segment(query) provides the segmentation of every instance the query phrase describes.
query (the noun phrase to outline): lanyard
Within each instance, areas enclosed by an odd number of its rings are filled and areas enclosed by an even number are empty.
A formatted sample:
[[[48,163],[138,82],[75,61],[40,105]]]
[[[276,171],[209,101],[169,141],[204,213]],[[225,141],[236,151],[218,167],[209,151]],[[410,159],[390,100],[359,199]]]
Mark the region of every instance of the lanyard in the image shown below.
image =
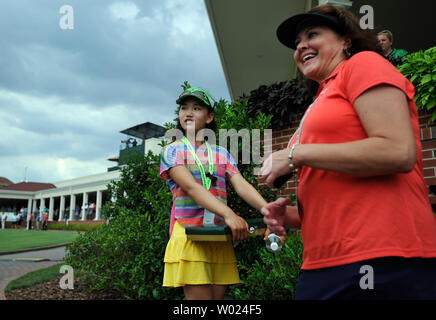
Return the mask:
[[[203,185],[207,190],[209,190],[211,185],[212,179],[207,176],[206,177],[205,171],[203,165],[197,155],[194,148],[187,138],[184,136],[182,139],[184,143],[187,147],[191,153],[200,171]],[[210,146],[206,140],[205,142],[208,151],[209,171],[209,175],[213,177],[214,170],[214,166],[211,147]]]
[[[293,139],[296,134],[297,136],[296,140],[294,144],[295,145],[296,145],[300,143],[300,138],[303,124],[306,117],[309,112],[314,105],[316,101],[316,99],[307,109],[303,116],[301,120],[298,128],[293,135],[289,141],[287,148],[289,148]],[[296,198],[296,205],[297,211],[299,214],[298,194],[298,183],[299,181],[296,172],[294,174],[294,179]]]
[[[297,138],[295,143],[293,144],[299,144],[300,142],[301,131],[303,123],[308,113],[313,106],[315,102],[313,102],[308,108],[304,114],[301,120],[298,128],[293,135],[289,141],[287,148],[289,148],[292,141],[295,135],[297,134]]]

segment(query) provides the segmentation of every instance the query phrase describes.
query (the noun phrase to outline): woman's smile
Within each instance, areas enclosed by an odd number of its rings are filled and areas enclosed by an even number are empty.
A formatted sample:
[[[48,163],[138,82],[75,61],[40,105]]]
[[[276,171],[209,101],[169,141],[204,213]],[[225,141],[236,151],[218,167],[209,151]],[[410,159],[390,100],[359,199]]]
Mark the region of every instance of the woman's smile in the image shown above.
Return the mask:
[[[325,27],[311,27],[301,30],[296,39],[296,50],[294,56],[294,58],[300,70],[307,78],[320,82],[329,76],[341,62],[345,61],[344,49],[346,41],[340,37],[330,29]]]

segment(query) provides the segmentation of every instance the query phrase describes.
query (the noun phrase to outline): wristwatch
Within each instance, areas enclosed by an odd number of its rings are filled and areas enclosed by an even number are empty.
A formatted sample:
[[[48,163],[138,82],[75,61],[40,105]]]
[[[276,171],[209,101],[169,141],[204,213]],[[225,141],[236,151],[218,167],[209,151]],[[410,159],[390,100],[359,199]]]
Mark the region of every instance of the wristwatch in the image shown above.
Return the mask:
[[[295,168],[292,162],[293,154],[294,149],[295,147],[298,143],[294,144],[293,144],[290,149],[290,151],[288,157],[288,158],[290,162],[289,166],[291,170],[295,170],[293,169]]]

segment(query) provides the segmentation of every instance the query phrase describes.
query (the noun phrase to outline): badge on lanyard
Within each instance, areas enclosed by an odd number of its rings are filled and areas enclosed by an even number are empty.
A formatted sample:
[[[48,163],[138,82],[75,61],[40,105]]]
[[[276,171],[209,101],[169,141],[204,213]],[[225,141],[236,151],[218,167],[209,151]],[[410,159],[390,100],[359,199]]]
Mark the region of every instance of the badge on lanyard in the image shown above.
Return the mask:
[[[192,145],[186,137],[183,137],[183,141],[186,146],[191,153],[200,171],[201,176],[203,185],[208,191],[211,187],[212,181],[216,181],[216,177],[213,176],[214,171],[214,167],[211,147],[206,140],[205,142],[208,153],[209,171],[206,175],[203,165],[197,155]],[[211,227],[215,226],[214,222],[215,214],[212,212],[204,208],[203,225],[206,227]]]

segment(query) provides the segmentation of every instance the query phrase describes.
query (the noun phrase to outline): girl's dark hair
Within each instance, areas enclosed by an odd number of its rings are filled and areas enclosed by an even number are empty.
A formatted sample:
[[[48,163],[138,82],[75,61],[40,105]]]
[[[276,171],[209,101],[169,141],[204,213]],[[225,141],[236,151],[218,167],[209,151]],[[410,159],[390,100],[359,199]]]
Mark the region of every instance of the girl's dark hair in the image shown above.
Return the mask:
[[[347,50],[344,54],[346,55],[347,59],[362,51],[373,51],[381,54],[381,50],[378,45],[377,38],[371,31],[361,29],[360,26],[359,19],[350,11],[330,5],[323,5],[314,8],[309,11],[309,13],[317,12],[334,16],[339,19],[342,26],[342,32],[338,35],[349,40],[350,44]],[[309,90],[311,94],[315,95],[317,91],[313,89],[318,87],[316,81],[305,78],[300,72],[297,76],[298,81]]]
[[[213,113],[214,111],[214,109],[207,105],[199,99],[198,99],[194,97],[190,97],[183,101],[185,102],[189,99],[192,99],[196,101],[202,106],[207,108],[208,110],[208,114]],[[213,118],[212,122],[208,123],[205,128],[209,129],[216,133],[217,129],[217,125],[215,120],[215,116],[214,119]],[[176,129],[178,129],[182,131],[185,136],[186,136],[186,133],[180,123],[180,121],[177,117],[177,120]],[[180,104],[177,110],[177,114],[179,113],[180,107],[181,106]]]

